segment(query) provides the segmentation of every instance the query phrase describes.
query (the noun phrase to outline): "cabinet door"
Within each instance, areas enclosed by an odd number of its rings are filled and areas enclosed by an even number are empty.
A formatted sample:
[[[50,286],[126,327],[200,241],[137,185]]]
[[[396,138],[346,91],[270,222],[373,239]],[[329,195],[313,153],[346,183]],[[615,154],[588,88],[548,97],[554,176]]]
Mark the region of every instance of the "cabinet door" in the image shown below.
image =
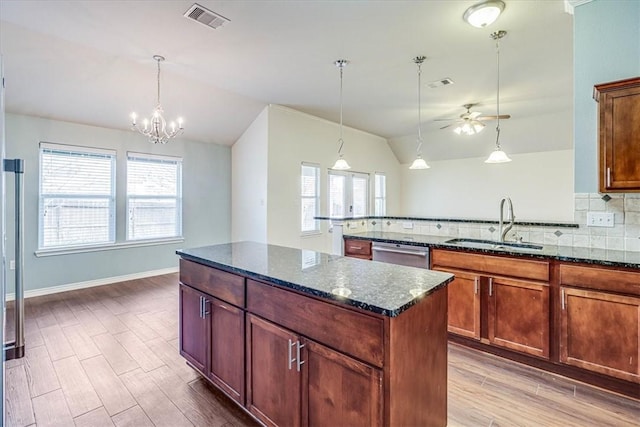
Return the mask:
[[[210,342],[211,342],[208,377],[231,397],[240,403],[244,404],[245,391],[244,360],[245,339],[244,312],[240,309],[210,296],[206,306],[206,312],[210,319]]]
[[[549,285],[541,283],[493,277],[489,277],[489,295],[488,336],[490,344],[545,358],[549,358]]]
[[[448,286],[448,331],[452,333],[477,339],[480,340],[480,276],[476,274],[450,269],[434,268],[436,270],[447,272],[454,274],[455,278]]]
[[[248,410],[267,426],[299,426],[301,421],[301,376],[297,369],[296,356],[297,350],[298,336],[269,322],[252,315],[247,315],[247,406]]]
[[[625,85],[620,85],[615,88],[607,89],[601,93],[599,104],[600,116],[599,122],[601,167],[600,176],[600,192],[613,191],[640,190],[640,79],[636,79]]]
[[[180,327],[179,331],[180,345],[180,354],[195,367],[202,372],[206,372],[206,364],[208,343],[207,339],[208,335],[208,321],[203,314],[203,308],[206,295],[180,283],[179,299],[180,309]]]
[[[562,287],[561,292],[561,315],[560,362],[634,382],[640,383],[639,352],[640,328],[640,298],[611,294],[604,292],[568,288]]]
[[[303,360],[303,414],[303,426],[324,426],[331,427],[340,425],[354,427],[382,426],[382,371],[372,367],[312,341],[306,341],[304,345]]]

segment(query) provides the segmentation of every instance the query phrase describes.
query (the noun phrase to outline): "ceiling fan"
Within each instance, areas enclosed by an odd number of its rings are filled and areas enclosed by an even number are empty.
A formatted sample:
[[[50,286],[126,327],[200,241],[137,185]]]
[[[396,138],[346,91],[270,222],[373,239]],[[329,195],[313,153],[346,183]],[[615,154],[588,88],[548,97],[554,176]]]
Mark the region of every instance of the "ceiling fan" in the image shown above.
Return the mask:
[[[466,112],[460,115],[458,119],[437,119],[434,121],[455,121],[440,128],[441,129],[445,129],[452,126],[456,126],[453,130],[456,134],[461,135],[459,134],[472,135],[478,133],[484,129],[485,125],[483,121],[502,119],[506,119],[510,118],[510,115],[484,115],[480,112],[474,111],[475,112],[470,111],[473,106],[478,104],[466,104],[462,106],[466,109]]]

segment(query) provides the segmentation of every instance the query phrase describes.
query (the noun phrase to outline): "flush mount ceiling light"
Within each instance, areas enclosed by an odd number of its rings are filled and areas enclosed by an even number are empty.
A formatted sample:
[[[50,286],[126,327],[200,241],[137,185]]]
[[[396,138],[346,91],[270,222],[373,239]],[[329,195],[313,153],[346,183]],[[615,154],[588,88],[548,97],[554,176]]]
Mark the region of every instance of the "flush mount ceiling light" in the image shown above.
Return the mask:
[[[497,91],[496,114],[497,120],[495,149],[484,163],[501,163],[510,162],[511,160],[501,148],[499,140],[500,132],[500,111],[499,102],[500,80],[499,44],[499,40],[507,34],[506,31],[501,30],[495,32],[490,35],[491,38],[496,41],[496,52],[497,74]]]
[[[167,124],[162,114],[163,110],[160,101],[160,63],[166,59],[162,56],[154,54],[153,58],[157,63],[157,104],[150,118],[143,120],[143,129],[137,125],[137,115],[135,112],[131,114],[131,124],[133,129],[148,137],[150,142],[154,144],[166,144],[168,140],[175,137],[183,131],[183,120],[179,116],[176,128],[176,122],[170,122],[171,131],[167,129]]]
[[[338,158],[332,168],[332,169],[337,170],[347,170],[351,168],[347,161],[343,157],[342,149],[344,145],[343,134],[343,70],[345,66],[350,62],[344,59],[339,59],[334,62],[335,66],[339,67],[340,77],[340,136],[338,142],[339,146],[338,151]]]
[[[464,20],[471,25],[478,28],[483,28],[493,23],[499,16],[505,8],[505,3],[500,0],[486,0],[470,7],[464,12],[463,17]]]
[[[424,56],[418,56],[413,59],[413,62],[417,65],[418,69],[418,133],[416,153],[416,158],[408,169],[416,170],[421,169],[426,169],[430,168],[429,166],[422,157],[421,149],[422,149],[423,142],[421,134],[421,65],[427,57]]]

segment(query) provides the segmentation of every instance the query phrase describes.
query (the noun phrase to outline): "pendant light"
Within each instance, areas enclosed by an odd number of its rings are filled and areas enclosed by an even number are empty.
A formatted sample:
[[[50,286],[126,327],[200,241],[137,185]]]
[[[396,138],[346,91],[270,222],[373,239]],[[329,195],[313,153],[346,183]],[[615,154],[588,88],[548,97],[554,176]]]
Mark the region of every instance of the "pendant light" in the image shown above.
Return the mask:
[[[343,157],[342,149],[344,145],[343,134],[343,70],[345,66],[350,62],[344,59],[340,59],[333,62],[339,68],[340,74],[340,136],[338,142],[339,146],[338,151],[338,158],[332,168],[332,169],[337,170],[347,170],[351,168],[347,161]]]
[[[177,118],[177,128],[175,122],[170,122],[171,131],[167,127],[167,123],[162,114],[163,110],[160,101],[160,63],[166,59],[160,55],[154,55],[153,58],[157,63],[157,104],[150,118],[143,120],[143,127],[137,126],[137,116],[135,112],[131,114],[131,125],[133,130],[136,130],[148,138],[151,143],[156,144],[160,143],[165,144],[171,139],[183,132],[183,122],[182,118]]]
[[[500,130],[500,109],[499,105],[500,91],[500,72],[499,49],[499,40],[505,36],[507,32],[503,30],[494,32],[489,36],[496,41],[497,85],[497,98],[496,107],[497,111],[496,114],[497,118],[495,150],[490,155],[485,162],[491,164],[508,162],[512,161],[502,149],[499,142]]]
[[[416,158],[408,169],[414,170],[425,169],[431,168],[425,161],[422,157],[422,153],[421,153],[423,142],[421,134],[421,66],[426,58],[425,56],[418,56],[413,59],[413,62],[417,65],[418,69],[418,133],[416,153]]]

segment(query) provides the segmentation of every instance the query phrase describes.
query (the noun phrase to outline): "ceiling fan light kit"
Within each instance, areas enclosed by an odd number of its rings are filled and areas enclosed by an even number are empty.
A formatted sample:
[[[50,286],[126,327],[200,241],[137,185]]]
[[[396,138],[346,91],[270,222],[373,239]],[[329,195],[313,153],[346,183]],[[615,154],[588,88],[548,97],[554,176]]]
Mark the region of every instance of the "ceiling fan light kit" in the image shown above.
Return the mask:
[[[495,22],[504,9],[506,4],[500,0],[486,0],[471,6],[463,13],[463,19],[469,24],[477,28],[483,28]]]

